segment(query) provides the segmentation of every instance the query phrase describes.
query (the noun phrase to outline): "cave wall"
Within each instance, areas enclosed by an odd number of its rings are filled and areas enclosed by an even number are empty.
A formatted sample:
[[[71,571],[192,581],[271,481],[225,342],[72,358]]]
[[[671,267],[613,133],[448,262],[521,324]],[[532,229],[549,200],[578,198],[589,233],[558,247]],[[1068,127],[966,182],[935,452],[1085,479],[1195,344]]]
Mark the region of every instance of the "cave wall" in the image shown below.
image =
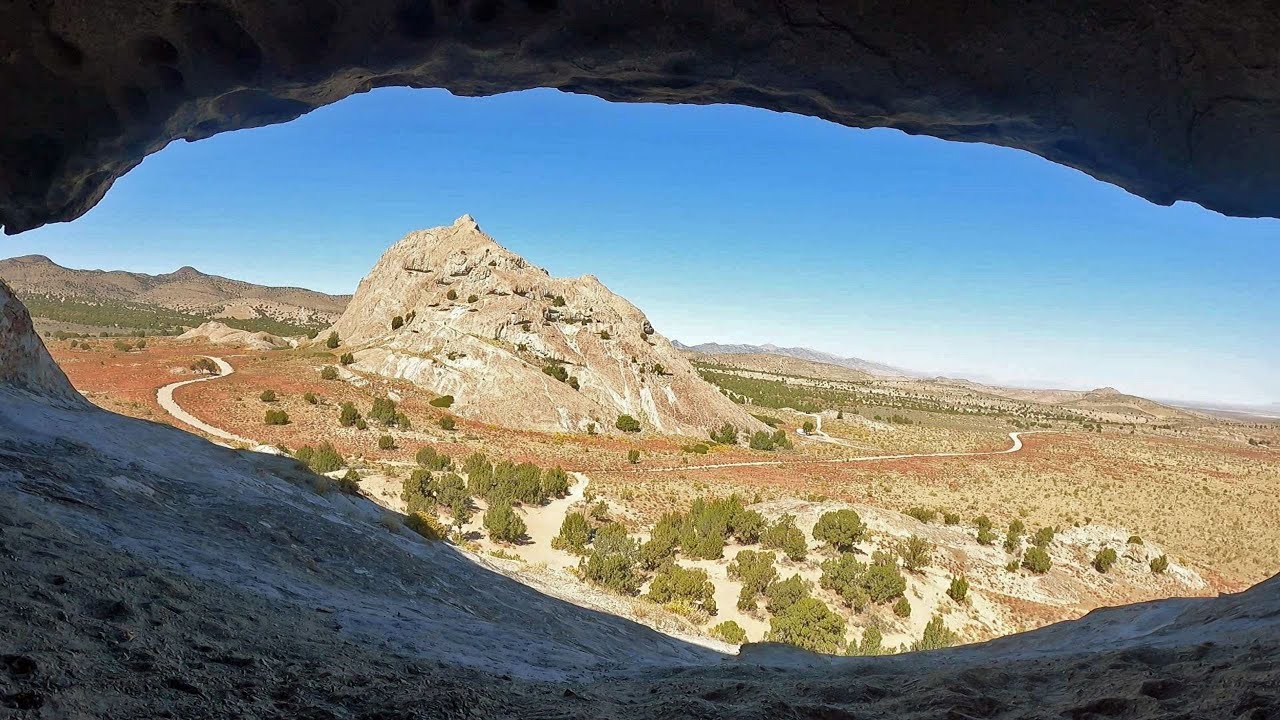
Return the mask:
[[[950,140],[986,142],[1018,148],[1081,170],[1162,205],[1186,199],[1230,215],[1280,217],[1280,4],[1259,1],[1127,3],[1099,0],[1056,3],[817,2],[806,0],[22,0],[0,6],[0,222],[8,234],[78,217],[95,204],[114,180],[173,139],[197,140],[223,131],[287,121],[317,107],[384,85],[445,87],[457,94],[480,95],[542,86],[622,101],[740,104],[817,116],[852,127],[884,126]]]

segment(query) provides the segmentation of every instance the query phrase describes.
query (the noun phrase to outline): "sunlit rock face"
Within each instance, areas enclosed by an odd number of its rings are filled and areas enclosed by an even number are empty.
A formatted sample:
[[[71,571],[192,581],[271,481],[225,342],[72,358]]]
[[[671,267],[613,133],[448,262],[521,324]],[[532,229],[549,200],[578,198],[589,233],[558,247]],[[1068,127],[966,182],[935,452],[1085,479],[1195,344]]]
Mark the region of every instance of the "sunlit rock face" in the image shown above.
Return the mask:
[[[621,101],[739,104],[812,115],[854,127],[890,127],[952,140],[986,142],[1028,150],[1165,205],[1184,198],[1234,216],[1280,215],[1280,17],[1270,2],[1255,1],[1128,3],[1088,0],[1082,3],[849,3],[755,0],[696,2],[503,0],[376,0],[275,2],[268,0],[45,0],[0,6],[0,222],[9,234],[78,216],[94,205],[115,179],[173,139],[197,140],[223,131],[282,122],[357,92],[392,85],[444,87],[467,96],[546,86]]]
[[[18,391],[41,399],[52,404],[68,408],[88,408],[89,404],[72,387],[65,375],[52,359],[34,329],[29,313],[4,282],[0,280],[0,390]]]

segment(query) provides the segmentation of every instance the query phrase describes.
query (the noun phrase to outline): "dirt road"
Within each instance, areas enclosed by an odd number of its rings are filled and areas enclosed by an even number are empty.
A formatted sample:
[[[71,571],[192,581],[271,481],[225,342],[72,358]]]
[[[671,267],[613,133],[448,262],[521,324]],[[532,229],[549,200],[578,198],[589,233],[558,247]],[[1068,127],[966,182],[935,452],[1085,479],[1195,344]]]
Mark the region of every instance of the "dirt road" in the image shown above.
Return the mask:
[[[222,358],[213,356],[206,356],[218,366],[220,374],[196,378],[172,383],[157,390],[157,402],[166,411],[181,422],[212,436],[231,442],[257,445],[255,441],[205,423],[181,408],[174,399],[173,392],[182,386],[224,378],[234,373],[234,368]]]

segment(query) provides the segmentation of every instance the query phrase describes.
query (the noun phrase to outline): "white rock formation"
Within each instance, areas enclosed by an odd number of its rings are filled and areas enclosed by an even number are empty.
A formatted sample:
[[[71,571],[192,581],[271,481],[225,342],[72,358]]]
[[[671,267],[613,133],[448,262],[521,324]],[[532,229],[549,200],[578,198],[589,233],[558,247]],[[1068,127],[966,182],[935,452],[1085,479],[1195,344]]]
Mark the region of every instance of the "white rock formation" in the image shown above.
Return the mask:
[[[241,346],[258,350],[265,350],[296,347],[299,343],[299,338],[289,338],[273,335],[264,331],[255,332],[234,328],[218,321],[209,321],[178,336],[179,340],[203,339],[215,344]]]

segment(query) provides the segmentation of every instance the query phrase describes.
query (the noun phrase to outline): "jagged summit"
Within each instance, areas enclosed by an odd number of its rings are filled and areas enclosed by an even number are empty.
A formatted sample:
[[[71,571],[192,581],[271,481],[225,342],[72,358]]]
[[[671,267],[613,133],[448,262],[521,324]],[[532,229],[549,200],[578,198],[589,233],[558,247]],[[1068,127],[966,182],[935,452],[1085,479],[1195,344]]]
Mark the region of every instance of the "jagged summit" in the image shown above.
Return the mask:
[[[386,251],[363,281],[335,327],[344,345],[353,348],[359,369],[412,381],[442,395],[454,395],[454,411],[464,416],[504,425],[554,430],[611,432],[619,415],[630,414],[649,429],[660,432],[702,436],[727,421],[745,430],[764,427],[703,380],[633,304],[613,293],[595,277],[557,278],[504,247],[482,231],[473,217],[464,214],[451,225],[412,232]],[[391,327],[398,316],[403,324]]]

